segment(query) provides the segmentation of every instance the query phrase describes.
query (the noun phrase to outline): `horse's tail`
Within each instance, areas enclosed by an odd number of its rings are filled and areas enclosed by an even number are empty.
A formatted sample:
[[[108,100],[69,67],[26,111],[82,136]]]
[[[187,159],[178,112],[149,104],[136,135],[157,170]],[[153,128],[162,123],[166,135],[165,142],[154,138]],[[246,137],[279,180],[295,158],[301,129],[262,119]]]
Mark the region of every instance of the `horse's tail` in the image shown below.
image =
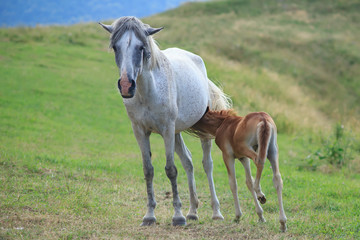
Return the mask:
[[[229,96],[227,95],[218,87],[210,80],[208,79],[209,92],[210,98],[209,106],[210,110],[214,111],[218,111],[230,109],[232,106],[232,102]],[[205,132],[198,128],[197,124],[186,130],[186,134],[187,133],[196,137],[205,138],[210,139],[215,137],[210,134],[206,132]]]
[[[256,160],[256,163],[259,164],[264,164],[267,156],[269,146],[270,138],[272,134],[272,130],[271,125],[266,119],[263,119],[257,126],[257,130],[258,148],[258,156]]]
[[[212,81],[208,79],[209,88],[210,100],[210,110],[217,111],[229,109],[232,107],[232,102],[229,96],[224,93],[219,87],[215,85]]]

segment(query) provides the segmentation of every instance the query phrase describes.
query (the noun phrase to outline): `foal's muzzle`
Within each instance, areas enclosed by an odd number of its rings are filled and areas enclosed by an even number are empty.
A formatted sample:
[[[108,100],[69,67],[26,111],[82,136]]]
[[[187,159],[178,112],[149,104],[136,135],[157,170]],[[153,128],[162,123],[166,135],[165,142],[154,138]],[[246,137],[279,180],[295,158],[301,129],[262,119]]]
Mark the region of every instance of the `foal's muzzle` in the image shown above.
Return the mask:
[[[120,93],[123,98],[132,98],[134,96],[135,92],[136,84],[134,80],[126,79],[123,80],[121,77],[118,81],[118,86]]]

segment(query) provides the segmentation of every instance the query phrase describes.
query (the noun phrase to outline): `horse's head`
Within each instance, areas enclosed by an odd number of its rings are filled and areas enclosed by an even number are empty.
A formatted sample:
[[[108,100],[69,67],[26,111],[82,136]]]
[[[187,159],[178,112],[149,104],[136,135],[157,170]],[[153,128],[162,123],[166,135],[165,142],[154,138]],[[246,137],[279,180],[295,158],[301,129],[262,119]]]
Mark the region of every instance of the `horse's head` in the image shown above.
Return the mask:
[[[149,66],[151,59],[151,50],[153,42],[150,36],[162,30],[162,28],[153,28],[148,25],[143,23],[138,19],[134,17],[123,17],[118,19],[110,25],[106,25],[99,23],[101,26],[111,34],[110,41],[110,47],[114,49],[116,63],[119,69],[120,77],[118,81],[118,87],[123,98],[131,98],[135,95],[136,85],[136,80],[141,73],[144,66]]]

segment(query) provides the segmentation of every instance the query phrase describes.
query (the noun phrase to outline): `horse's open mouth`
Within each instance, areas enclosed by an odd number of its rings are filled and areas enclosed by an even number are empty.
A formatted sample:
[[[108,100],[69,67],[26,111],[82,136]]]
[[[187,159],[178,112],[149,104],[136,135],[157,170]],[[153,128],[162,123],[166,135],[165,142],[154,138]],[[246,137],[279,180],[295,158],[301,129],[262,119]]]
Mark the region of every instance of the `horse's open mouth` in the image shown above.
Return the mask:
[[[133,97],[135,92],[136,84],[134,80],[131,80],[131,82],[127,80],[123,80],[119,79],[118,83],[118,87],[122,97],[125,98],[131,98]]]

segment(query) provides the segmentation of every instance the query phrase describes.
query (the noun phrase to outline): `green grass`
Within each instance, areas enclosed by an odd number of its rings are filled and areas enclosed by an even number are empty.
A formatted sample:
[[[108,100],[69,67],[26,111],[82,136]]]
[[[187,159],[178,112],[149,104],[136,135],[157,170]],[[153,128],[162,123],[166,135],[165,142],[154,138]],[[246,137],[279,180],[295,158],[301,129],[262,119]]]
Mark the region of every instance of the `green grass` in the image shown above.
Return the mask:
[[[234,209],[225,166],[222,162],[220,151],[214,146],[213,151],[215,184],[225,221],[217,222],[211,220],[210,196],[205,173],[202,169],[200,142],[196,139],[184,134],[185,140],[193,156],[197,189],[200,202],[198,222],[191,222],[184,228],[171,227],[172,203],[167,193],[172,191],[164,170],[165,163],[163,141],[159,135],[151,135],[152,150],[155,173],[154,184],[157,203],[156,214],[158,225],[148,228],[138,227],[146,210],[146,191],[143,177],[141,156],[120,96],[116,87],[118,72],[108,45],[108,34],[95,23],[75,25],[70,27],[47,27],[0,29],[0,239],[172,239],[239,239],[243,238],[304,239],[356,239],[360,237],[360,168],[359,121],[360,109],[358,105],[360,93],[359,77],[360,51],[358,21],[358,1],[299,1],[281,2],[272,1],[220,1],[185,4],[179,8],[143,20],[155,27],[166,26],[156,37],[161,48],[177,46],[200,54],[206,62],[209,77],[221,85],[234,101],[234,106],[242,116],[250,111],[265,110],[273,116],[279,128],[280,168],[284,182],[284,205],[288,220],[288,233],[279,233],[277,198],[273,187],[270,165],[266,163],[261,185],[269,201],[263,206],[266,223],[258,223],[252,199],[247,189],[241,164],[237,163],[239,197],[244,216],[239,223],[233,223]],[[326,156],[320,160],[313,156],[318,151],[325,155],[333,142],[334,128],[339,123],[345,125],[344,140],[349,148],[343,168],[330,164]],[[189,205],[186,175],[177,157],[179,190],[185,215]]]

